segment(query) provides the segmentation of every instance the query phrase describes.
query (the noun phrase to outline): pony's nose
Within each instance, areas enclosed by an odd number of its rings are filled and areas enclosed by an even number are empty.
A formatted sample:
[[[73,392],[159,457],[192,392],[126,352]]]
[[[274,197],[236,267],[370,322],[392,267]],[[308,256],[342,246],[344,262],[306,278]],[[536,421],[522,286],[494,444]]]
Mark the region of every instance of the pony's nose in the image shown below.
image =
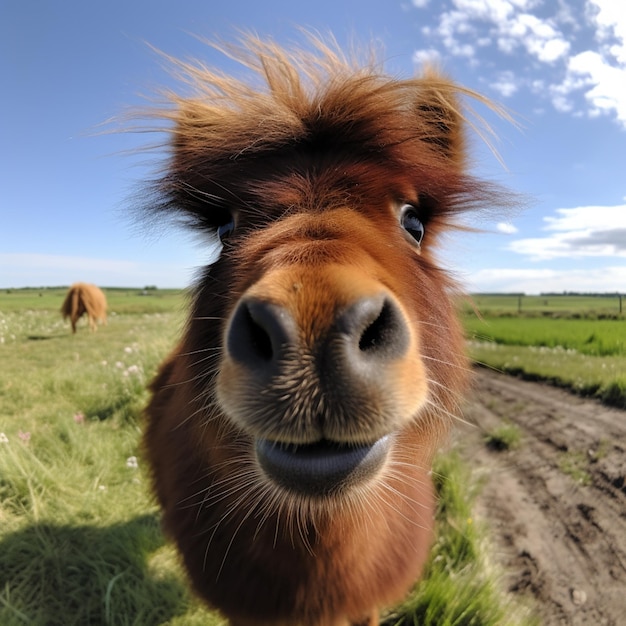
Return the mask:
[[[311,339],[311,345],[304,345],[298,322],[287,307],[254,297],[245,298],[238,304],[231,319],[226,338],[227,350],[233,359],[255,373],[262,379],[281,374],[284,367],[298,361],[305,350],[312,354],[321,378],[327,380],[334,387],[341,386],[342,381],[347,383],[368,380],[374,381],[381,372],[380,368],[404,356],[409,348],[410,338],[408,327],[403,314],[393,299],[384,293],[360,298],[340,311],[333,320],[322,325],[327,329]]]

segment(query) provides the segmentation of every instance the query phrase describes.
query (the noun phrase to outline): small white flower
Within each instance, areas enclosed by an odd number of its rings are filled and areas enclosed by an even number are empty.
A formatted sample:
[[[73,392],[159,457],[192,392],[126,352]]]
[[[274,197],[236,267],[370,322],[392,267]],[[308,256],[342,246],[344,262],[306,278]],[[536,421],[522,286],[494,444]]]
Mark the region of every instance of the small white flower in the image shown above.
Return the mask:
[[[136,365],[132,365],[127,368],[128,375],[129,374],[138,374],[139,372],[140,371],[138,366]]]
[[[128,354],[132,353],[133,351],[132,347],[128,346],[124,348],[124,352]]]
[[[118,361],[115,363],[115,367],[119,369],[123,369],[124,368],[124,364],[120,361]]]
[[[136,456],[132,456],[128,458],[126,462],[127,467],[135,469],[136,468],[138,468],[138,461]]]
[[[0,443],[8,443],[9,441],[9,440],[5,433],[1,432],[0,433]]]

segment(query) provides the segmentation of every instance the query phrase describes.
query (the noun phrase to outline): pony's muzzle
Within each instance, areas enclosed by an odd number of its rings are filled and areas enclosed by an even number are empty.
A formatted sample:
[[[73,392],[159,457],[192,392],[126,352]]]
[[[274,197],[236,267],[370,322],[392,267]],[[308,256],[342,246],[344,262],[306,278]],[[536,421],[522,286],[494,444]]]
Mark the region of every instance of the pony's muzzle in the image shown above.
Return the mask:
[[[318,377],[336,389],[346,385],[346,390],[374,380],[385,366],[404,356],[409,348],[410,336],[406,321],[394,299],[383,292],[370,296],[362,297],[340,311],[323,332],[312,338],[307,336],[288,307],[255,297],[246,297],[239,302],[232,316],[226,336],[226,346],[229,356],[247,371],[248,375],[266,382],[281,375],[286,366],[293,367],[293,361],[300,359],[305,352],[312,355]]]
[[[244,394],[253,394],[256,408],[253,415],[245,412],[255,435],[255,455],[264,473],[287,490],[313,496],[329,495],[364,481],[378,472],[388,455],[391,439],[385,424],[365,424],[385,401],[388,389],[386,372],[406,355],[410,347],[410,334],[403,313],[390,295],[382,291],[374,295],[360,296],[349,305],[340,307],[336,314],[315,325],[319,331],[311,337],[311,315],[298,319],[289,307],[254,296],[245,296],[235,308],[226,334],[226,349],[239,374],[246,382],[241,388]],[[283,413],[279,406],[285,404],[289,407],[297,406],[296,396],[304,397],[307,393],[318,399],[319,411],[298,417],[293,407]],[[358,416],[361,410],[368,418]],[[285,395],[294,395],[289,401]]]

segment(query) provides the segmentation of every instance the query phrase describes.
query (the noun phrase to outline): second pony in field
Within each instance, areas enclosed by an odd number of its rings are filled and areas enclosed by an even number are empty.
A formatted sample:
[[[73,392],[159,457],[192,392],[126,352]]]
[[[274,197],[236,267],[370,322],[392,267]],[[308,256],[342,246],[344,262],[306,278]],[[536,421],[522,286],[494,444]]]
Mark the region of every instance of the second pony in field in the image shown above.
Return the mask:
[[[62,306],[61,310],[64,320],[70,318],[73,333],[76,333],[77,323],[81,316],[87,314],[91,331],[93,332],[97,330],[97,323],[99,320],[102,324],[106,324],[106,318],[107,304],[106,297],[102,290],[95,285],[87,283],[79,282],[73,284],[69,289]]]

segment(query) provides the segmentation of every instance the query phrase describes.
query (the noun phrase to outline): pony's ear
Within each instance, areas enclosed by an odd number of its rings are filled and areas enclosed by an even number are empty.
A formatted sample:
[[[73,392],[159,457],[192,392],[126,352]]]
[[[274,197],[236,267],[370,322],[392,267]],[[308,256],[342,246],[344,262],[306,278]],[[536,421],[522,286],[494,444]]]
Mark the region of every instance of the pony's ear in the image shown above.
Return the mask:
[[[432,147],[437,157],[445,161],[448,166],[452,165],[460,169],[465,165],[466,151],[464,135],[464,129],[465,121],[455,85],[432,70],[428,70],[421,80],[414,101],[413,112],[417,119],[418,126],[421,130],[421,140]]]

